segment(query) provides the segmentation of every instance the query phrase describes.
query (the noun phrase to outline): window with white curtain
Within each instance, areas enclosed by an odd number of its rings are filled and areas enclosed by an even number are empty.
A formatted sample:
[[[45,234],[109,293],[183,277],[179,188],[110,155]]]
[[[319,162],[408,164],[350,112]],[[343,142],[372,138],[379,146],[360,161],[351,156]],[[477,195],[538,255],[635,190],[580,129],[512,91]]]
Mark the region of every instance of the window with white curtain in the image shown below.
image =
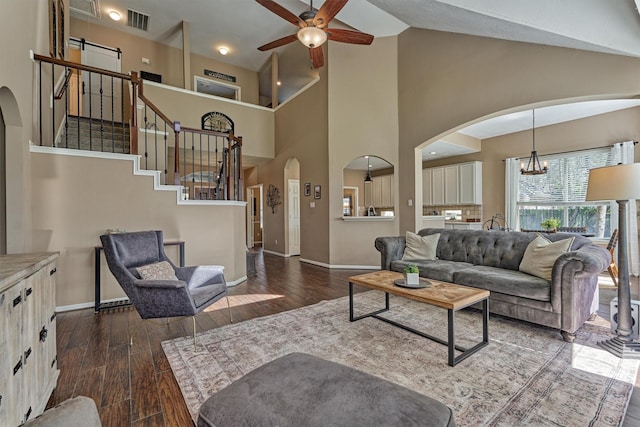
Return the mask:
[[[541,162],[546,161],[548,165],[548,173],[541,175],[525,175],[517,174],[517,194],[516,203],[519,228],[524,229],[542,229],[541,224],[545,219],[554,218],[560,220],[561,227],[586,227],[586,234],[601,237],[608,237],[617,226],[617,216],[612,217],[612,202],[608,201],[598,202],[585,202],[589,171],[590,169],[609,165],[615,161],[609,148],[601,148],[539,157]]]

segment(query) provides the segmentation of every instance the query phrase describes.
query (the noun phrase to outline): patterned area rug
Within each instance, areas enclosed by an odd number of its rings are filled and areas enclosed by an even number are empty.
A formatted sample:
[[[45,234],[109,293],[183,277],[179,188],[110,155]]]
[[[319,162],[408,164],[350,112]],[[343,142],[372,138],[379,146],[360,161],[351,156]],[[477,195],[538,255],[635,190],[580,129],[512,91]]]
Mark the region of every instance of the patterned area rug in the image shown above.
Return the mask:
[[[454,367],[447,366],[447,347],[370,317],[353,323],[348,320],[348,298],[341,298],[294,310],[226,326],[199,334],[199,352],[194,352],[192,338],[186,337],[163,342],[163,347],[194,420],[199,407],[209,396],[264,363],[291,352],[305,352],[350,366],[397,383],[441,401],[453,409],[458,426],[523,426],[538,425],[569,426],[616,426],[621,424],[638,368],[638,361],[623,361],[596,347],[598,341],[611,337],[607,321],[601,319],[585,324],[578,332],[576,342],[572,344],[563,341],[558,331],[491,315],[489,325],[490,345]],[[446,310],[391,296],[391,310],[384,315],[446,340]],[[481,314],[476,311],[463,311],[456,315],[456,343],[463,345],[481,340]],[[384,295],[373,291],[356,295],[356,314],[383,307]]]

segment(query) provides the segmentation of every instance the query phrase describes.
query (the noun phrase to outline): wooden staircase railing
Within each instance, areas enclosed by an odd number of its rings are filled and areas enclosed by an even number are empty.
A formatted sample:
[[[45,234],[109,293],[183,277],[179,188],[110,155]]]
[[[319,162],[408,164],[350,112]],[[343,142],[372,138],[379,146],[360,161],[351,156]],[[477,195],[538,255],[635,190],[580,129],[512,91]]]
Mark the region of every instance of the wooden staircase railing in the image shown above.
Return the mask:
[[[163,184],[172,183],[183,187],[183,199],[243,200],[242,167],[242,138],[229,133],[218,132],[181,126],[180,121],[171,120],[150,100],[145,96],[143,81],[136,72],[125,74],[35,54],[34,59],[38,64],[39,144],[97,151],[127,152],[126,143],[131,154],[140,154],[143,158],[141,164],[145,169],[160,170]],[[139,131],[138,100],[142,102],[144,127]],[[51,115],[43,115],[43,105],[49,104]],[[75,133],[76,143],[69,143],[70,129]],[[130,95],[130,103],[125,104],[125,95]],[[98,93],[94,96],[91,88],[98,89]],[[50,134],[45,133],[46,128],[52,129]],[[120,105],[114,101],[119,95]],[[123,146],[119,148],[118,143],[121,139]],[[169,138],[175,146],[170,147]]]

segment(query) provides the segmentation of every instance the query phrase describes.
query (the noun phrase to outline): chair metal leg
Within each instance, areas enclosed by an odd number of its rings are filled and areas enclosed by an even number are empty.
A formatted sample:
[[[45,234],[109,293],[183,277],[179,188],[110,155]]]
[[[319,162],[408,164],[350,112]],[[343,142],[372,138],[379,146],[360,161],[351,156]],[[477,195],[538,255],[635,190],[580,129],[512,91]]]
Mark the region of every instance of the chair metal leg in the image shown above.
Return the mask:
[[[190,316],[192,317],[193,325],[193,330],[194,348],[194,352],[197,352],[197,348],[196,329],[196,325],[195,316]]]
[[[232,314],[232,312],[230,308],[230,304],[228,295],[227,294],[226,299],[228,308],[228,312],[230,320],[230,323],[233,323]]]

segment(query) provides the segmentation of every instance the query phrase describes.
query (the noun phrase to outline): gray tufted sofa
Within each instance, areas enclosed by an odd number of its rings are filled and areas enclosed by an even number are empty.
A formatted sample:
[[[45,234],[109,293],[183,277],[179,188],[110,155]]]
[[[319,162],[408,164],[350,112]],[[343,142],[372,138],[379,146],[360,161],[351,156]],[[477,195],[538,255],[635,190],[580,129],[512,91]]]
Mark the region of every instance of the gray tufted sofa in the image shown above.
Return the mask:
[[[545,235],[551,242],[575,236],[571,250],[558,258],[553,267],[551,281],[521,272],[518,269],[528,244],[536,237],[536,233],[440,229],[426,228],[417,233],[422,236],[440,233],[435,260],[411,261],[418,266],[422,277],[484,289],[491,291],[489,307],[492,313],[498,314],[546,326],[559,329],[566,341],[571,342],[575,339],[575,332],[598,309],[598,295],[597,288],[598,274],[607,268],[611,260],[610,253],[583,236],[559,233]],[[402,260],[405,247],[405,237],[380,237],[375,240],[375,247],[381,254],[381,269],[401,272],[409,262]]]

